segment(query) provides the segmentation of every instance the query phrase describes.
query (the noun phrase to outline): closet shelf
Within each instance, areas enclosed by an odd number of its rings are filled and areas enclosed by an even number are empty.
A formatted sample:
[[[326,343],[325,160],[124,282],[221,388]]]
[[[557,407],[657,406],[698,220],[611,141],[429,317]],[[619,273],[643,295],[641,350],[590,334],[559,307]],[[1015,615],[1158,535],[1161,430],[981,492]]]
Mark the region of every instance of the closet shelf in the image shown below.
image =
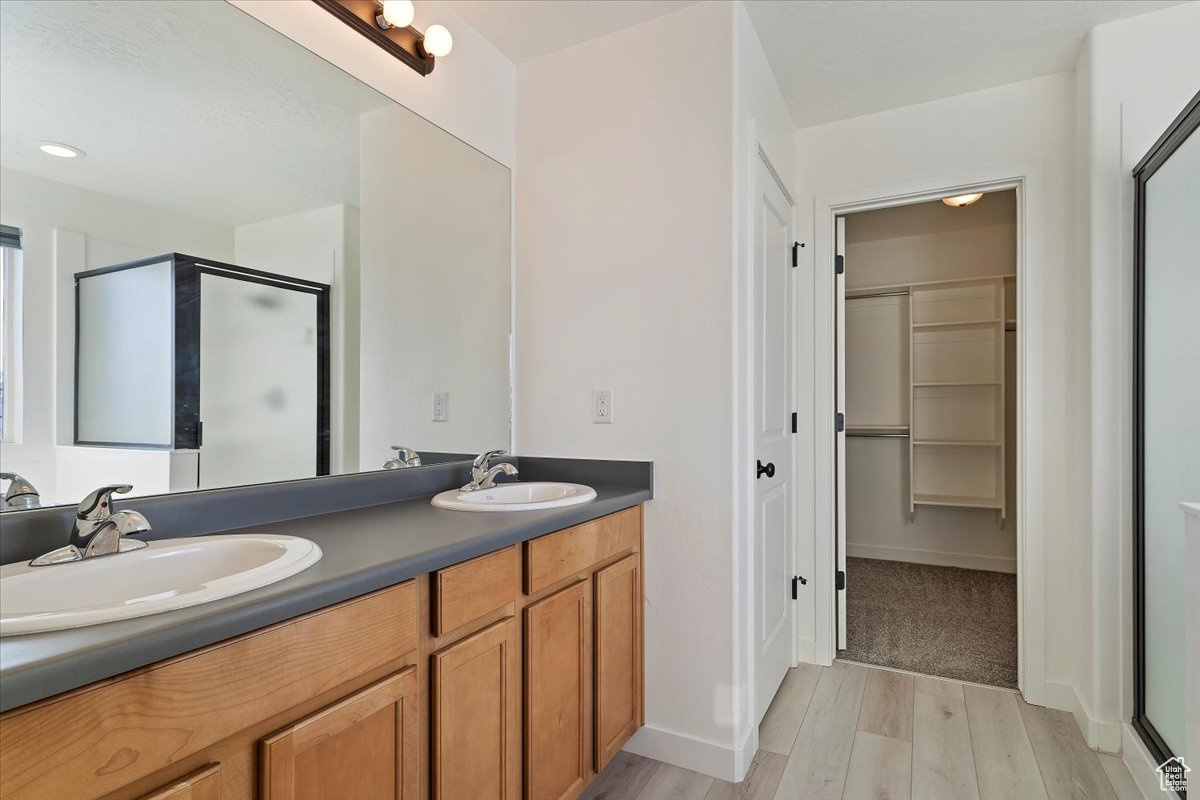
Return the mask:
[[[1000,319],[980,319],[976,320],[968,320],[935,322],[913,323],[912,327],[914,331],[923,330],[934,330],[943,329],[947,330],[993,326],[1001,324],[1004,321]]]
[[[986,497],[951,495],[913,494],[913,505],[990,509],[1003,510],[1004,506],[1003,501],[996,497]]]
[[[915,388],[926,387],[948,387],[999,386],[1001,382],[997,381],[933,381],[931,382],[915,382],[911,385]]]
[[[950,440],[946,439],[936,440],[922,440],[919,439],[911,441],[914,446],[960,446],[983,447],[1000,447],[1002,443],[997,441],[981,440]]]

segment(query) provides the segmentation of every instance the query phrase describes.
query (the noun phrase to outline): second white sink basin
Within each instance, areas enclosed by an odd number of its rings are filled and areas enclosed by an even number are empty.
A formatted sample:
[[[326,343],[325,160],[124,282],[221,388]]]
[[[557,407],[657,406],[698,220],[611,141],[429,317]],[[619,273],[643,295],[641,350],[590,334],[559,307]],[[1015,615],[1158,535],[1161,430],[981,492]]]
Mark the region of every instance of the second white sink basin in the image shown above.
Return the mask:
[[[26,562],[0,566],[0,637],[79,627],[149,615],[209,602],[253,590],[292,576],[319,561],[323,553],[314,542],[297,537],[276,535],[214,535],[153,541],[143,549],[69,563],[31,568]]]
[[[491,511],[524,511],[550,509],[581,504],[594,500],[597,494],[591,487],[570,483],[546,482],[515,482],[496,485],[492,488],[468,492],[452,490],[438,494],[431,501],[435,507],[451,510],[484,512]]]

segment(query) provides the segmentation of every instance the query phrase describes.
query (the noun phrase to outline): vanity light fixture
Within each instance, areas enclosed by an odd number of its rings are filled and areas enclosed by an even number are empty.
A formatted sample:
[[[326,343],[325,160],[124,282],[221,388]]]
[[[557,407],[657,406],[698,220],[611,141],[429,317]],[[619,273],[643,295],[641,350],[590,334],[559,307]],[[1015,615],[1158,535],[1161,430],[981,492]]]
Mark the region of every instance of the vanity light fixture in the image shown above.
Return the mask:
[[[432,72],[437,58],[447,55],[452,50],[453,40],[446,27],[438,24],[430,25],[423,34],[411,25],[415,12],[412,0],[312,0],[317,4],[368,39],[405,63],[423,76]]]
[[[86,156],[86,153],[82,150],[73,146],[55,142],[36,142],[36,144],[43,153],[60,158],[81,158]]]
[[[941,200],[945,205],[953,207],[964,207],[974,203],[984,195],[981,193],[968,194],[944,198]]]

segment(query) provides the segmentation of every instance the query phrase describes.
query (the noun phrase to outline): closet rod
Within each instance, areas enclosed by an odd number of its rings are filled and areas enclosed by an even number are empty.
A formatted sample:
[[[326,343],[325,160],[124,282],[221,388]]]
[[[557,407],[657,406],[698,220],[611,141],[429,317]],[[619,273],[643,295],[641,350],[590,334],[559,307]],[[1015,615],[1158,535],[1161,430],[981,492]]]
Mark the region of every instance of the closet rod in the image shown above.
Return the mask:
[[[885,430],[854,428],[847,428],[846,433],[847,437],[864,438],[909,438],[910,435],[908,427],[901,426],[891,430],[883,429]]]
[[[902,290],[895,290],[862,294],[847,294],[846,299],[851,300],[885,297],[900,296],[908,296],[910,293],[908,289]]]

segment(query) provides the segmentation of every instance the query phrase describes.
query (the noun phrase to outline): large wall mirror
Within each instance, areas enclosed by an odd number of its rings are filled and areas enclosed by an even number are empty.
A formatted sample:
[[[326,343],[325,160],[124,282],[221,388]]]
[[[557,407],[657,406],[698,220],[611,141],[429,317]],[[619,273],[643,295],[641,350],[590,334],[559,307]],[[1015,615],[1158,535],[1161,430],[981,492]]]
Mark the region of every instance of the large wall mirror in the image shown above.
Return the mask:
[[[0,465],[6,510],[74,503],[102,483],[130,483],[139,495],[308,478],[456,459],[510,442],[510,171],[226,2],[56,2],[5,0],[0,6],[0,204],[2,403]]]

